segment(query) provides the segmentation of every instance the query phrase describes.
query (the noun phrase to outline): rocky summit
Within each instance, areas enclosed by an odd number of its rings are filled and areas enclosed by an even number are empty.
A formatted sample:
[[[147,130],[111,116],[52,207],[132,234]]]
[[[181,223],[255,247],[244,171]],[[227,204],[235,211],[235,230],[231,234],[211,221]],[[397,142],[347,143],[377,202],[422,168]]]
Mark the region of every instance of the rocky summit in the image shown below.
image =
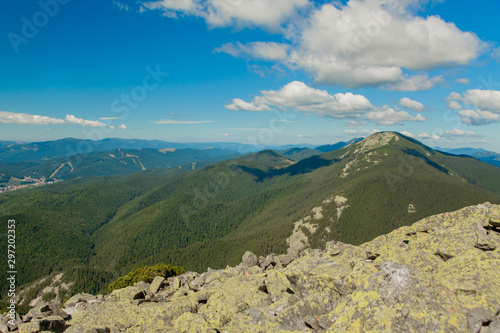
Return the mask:
[[[259,258],[250,252],[245,253],[242,264],[222,270],[210,270],[202,274],[191,272],[169,279],[157,278],[150,284],[143,282],[115,291],[108,296],[79,294],[66,301],[62,310],[55,305],[32,309],[18,326],[20,333],[49,331],[74,333],[109,332],[145,333],[154,332],[286,332],[308,331],[319,332],[500,332],[500,206],[487,203],[452,212],[428,217],[408,227],[403,227],[359,246],[335,242],[329,242],[324,250],[308,249],[297,255],[271,255]]]

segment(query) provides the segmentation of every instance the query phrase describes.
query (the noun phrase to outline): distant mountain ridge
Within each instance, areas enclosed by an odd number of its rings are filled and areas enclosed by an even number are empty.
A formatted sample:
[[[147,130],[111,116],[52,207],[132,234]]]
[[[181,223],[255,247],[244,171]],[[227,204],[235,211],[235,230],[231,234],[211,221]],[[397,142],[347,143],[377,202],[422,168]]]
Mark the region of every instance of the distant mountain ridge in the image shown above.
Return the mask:
[[[216,148],[228,150],[240,153],[249,153],[256,152],[263,149],[269,149],[284,150],[294,148],[304,148],[311,149],[316,146],[308,144],[288,145],[258,146],[250,144],[226,142],[184,143],[179,143],[156,140],[129,139],[111,138],[96,141],[70,138],[57,140],[41,142],[21,143],[13,141],[0,141],[0,163],[23,162],[34,162],[90,153],[100,151],[108,151],[116,149],[163,149],[167,148],[180,149],[199,149]],[[342,142],[332,145],[320,146],[320,151],[325,152],[339,149],[359,139],[355,139],[348,142]]]
[[[467,155],[478,159],[484,162],[500,167],[500,153],[489,151],[479,148],[439,148],[439,147],[435,149],[445,152],[458,155]]]
[[[53,159],[47,161],[35,162],[0,163],[0,172],[18,177],[25,177],[66,180],[70,179],[93,176],[111,176],[157,169],[167,169],[177,167],[183,167],[189,169],[197,169],[211,163],[239,156],[236,152],[217,148],[200,150],[187,148],[181,149],[170,148],[160,149],[117,149],[106,151],[98,151],[87,154],[83,154]]]

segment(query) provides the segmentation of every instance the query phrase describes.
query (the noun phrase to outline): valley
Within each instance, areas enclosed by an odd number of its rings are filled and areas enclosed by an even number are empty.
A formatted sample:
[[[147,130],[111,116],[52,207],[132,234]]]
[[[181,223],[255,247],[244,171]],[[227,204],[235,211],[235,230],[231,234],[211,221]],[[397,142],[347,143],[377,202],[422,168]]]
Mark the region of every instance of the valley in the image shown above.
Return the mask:
[[[269,150],[207,164],[198,168],[186,167],[148,170],[124,175],[81,177],[34,189],[3,193],[0,197],[0,216],[20,221],[17,232],[24,237],[19,239],[19,270],[23,271],[19,282],[27,284],[56,272],[63,272],[71,284],[70,292],[106,292],[109,282],[136,267],[164,262],[197,271],[237,264],[245,251],[253,251],[256,255],[298,253],[308,248],[323,248],[327,242],[335,240],[357,245],[428,216],[483,202],[500,203],[500,169],[470,157],[442,154],[413,139],[394,132],[383,132],[333,151],[298,159]],[[125,159],[134,159],[132,152],[121,150]],[[112,162],[120,152],[105,153]]]

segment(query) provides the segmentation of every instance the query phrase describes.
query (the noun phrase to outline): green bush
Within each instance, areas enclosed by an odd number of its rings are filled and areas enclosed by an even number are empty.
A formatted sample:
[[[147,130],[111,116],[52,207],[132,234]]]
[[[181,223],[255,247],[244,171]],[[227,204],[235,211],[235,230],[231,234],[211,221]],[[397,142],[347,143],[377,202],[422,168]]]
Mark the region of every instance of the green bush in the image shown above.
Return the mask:
[[[184,268],[177,266],[172,266],[162,263],[160,263],[154,266],[146,266],[139,268],[135,269],[123,277],[118,278],[116,281],[109,285],[109,290],[111,291],[129,286],[141,281],[150,282],[157,276],[161,276],[165,278],[176,276],[184,273]]]

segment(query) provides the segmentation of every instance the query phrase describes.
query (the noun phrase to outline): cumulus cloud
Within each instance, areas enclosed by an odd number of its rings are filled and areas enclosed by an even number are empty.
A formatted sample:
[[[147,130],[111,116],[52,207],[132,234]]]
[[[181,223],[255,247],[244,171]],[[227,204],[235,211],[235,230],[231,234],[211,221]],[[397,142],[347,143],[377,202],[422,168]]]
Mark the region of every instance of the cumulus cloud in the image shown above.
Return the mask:
[[[456,81],[459,83],[464,84],[469,84],[471,83],[469,79],[467,78],[460,78]]]
[[[466,131],[458,129],[452,129],[454,130],[445,131],[444,134],[445,136],[454,137],[479,137],[479,135],[474,132],[470,131]]]
[[[366,125],[366,122],[359,122],[355,120],[350,120],[344,125],[347,127],[358,127]]]
[[[238,42],[236,43],[227,43],[220,47],[215,49],[215,52],[223,52],[231,55],[235,57],[241,57],[256,58],[264,60],[275,61],[281,61],[286,59],[287,55],[288,45],[271,42],[257,42],[245,44]]]
[[[474,89],[465,92],[463,98],[464,102],[470,105],[476,106],[480,109],[484,110],[488,110],[500,113],[500,91]]]
[[[456,101],[452,101],[454,100],[450,101],[449,100],[448,107],[449,109],[454,110],[459,110],[463,108],[461,104]]]
[[[429,140],[433,141],[444,140],[446,139],[437,134],[431,134],[423,133],[418,135],[415,137],[421,140]]]
[[[416,136],[410,132],[406,131],[403,131],[401,132],[400,133],[406,136],[414,138]]]
[[[332,95],[327,91],[309,87],[305,83],[298,81],[293,81],[277,91],[272,90],[266,91],[261,91],[261,96],[257,96],[250,102],[246,102],[240,99],[234,99],[232,103],[224,106],[228,109],[235,111],[239,110],[254,111],[270,111],[272,106],[280,109],[289,108],[295,111],[313,113],[320,116],[325,116],[338,118],[353,117],[358,117],[372,107],[370,101],[365,97],[361,95],[355,95],[351,93],[339,93]]]
[[[73,115],[67,114],[65,118],[65,119],[67,123],[76,124],[81,126],[92,127],[104,127],[107,125],[99,121],[85,120],[81,118],[78,118]]]
[[[120,118],[116,117],[100,117],[97,119],[102,120],[116,120]]]
[[[0,122],[3,123],[17,124],[34,125],[42,125],[53,124],[57,125],[70,124],[76,124],[81,126],[96,127],[104,127],[107,125],[99,121],[91,120],[86,120],[78,118],[73,115],[66,115],[65,119],[62,119],[45,116],[25,114],[26,113],[16,113],[10,112],[0,111]]]
[[[478,138],[483,137],[471,131],[466,131],[454,128],[456,129],[445,131],[441,135],[434,133],[433,134],[423,133],[416,135],[410,132],[406,131],[402,131],[401,134],[414,138],[421,140],[435,141],[450,142],[450,138],[460,143],[464,142],[456,139],[467,138]],[[477,140],[473,142],[483,142]],[[467,143],[471,143],[470,141],[466,141]]]
[[[462,100],[462,96],[458,93],[457,92],[453,92],[445,99],[450,100]]]
[[[390,106],[384,106],[381,108],[377,108],[365,114],[365,118],[374,122],[381,125],[400,125],[406,122],[423,122],[430,119],[423,117],[420,113],[415,116],[410,115],[407,111],[399,111],[389,107]]]
[[[425,110],[425,108],[423,104],[419,102],[405,97],[400,100],[400,104],[401,106],[409,109],[416,112],[423,111]]]
[[[289,62],[293,65],[306,70],[320,83],[326,84],[354,86],[379,85],[387,84],[389,89],[408,91],[429,89],[443,81],[442,77],[429,78],[427,74],[405,75],[403,69],[419,72],[451,65],[465,65],[476,59],[484,47],[484,43],[473,33],[460,31],[453,23],[449,23],[436,16],[423,17],[415,16],[406,9],[417,1],[408,1],[399,6],[399,12],[390,9],[395,1],[381,0],[350,0],[345,6],[325,4],[311,15],[307,26],[299,32],[298,41],[294,51],[290,53]]]
[[[423,133],[417,135],[407,131],[402,131],[401,134],[405,135],[412,138],[416,138],[420,140],[437,141],[443,141],[446,139],[445,138],[437,134],[433,134]]]
[[[270,109],[266,104],[256,105],[253,103],[246,102],[243,100],[238,98],[234,98],[231,104],[225,105],[225,108],[232,111],[240,111],[238,110],[252,111],[256,112],[257,111],[271,111],[271,107]]]
[[[216,134],[217,137],[228,137],[231,135],[228,133],[223,133],[219,134]]]
[[[500,121],[500,91],[475,89],[470,89],[461,95],[455,92],[451,93],[448,97],[450,109],[460,110],[458,114],[462,117],[462,123],[473,126],[487,125],[491,123]],[[458,101],[462,102],[464,104],[460,104]]]
[[[500,114],[495,113],[488,111],[483,111],[478,109],[476,110],[470,110],[466,109],[460,111],[459,114],[462,118],[462,123],[467,125],[478,126],[485,125],[489,124],[493,122],[500,122]]]
[[[157,124],[198,124],[207,123],[211,123],[214,121],[185,121],[169,119],[167,119],[163,120],[153,121]]]
[[[409,91],[428,90],[439,84],[445,83],[444,77],[441,75],[429,78],[428,74],[420,74],[418,75],[410,76],[406,75],[401,77],[398,81],[385,85],[384,88],[391,90],[405,91]]]
[[[65,124],[65,120],[45,116],[25,114],[26,113],[17,113],[2,111],[0,111],[0,123],[19,124],[37,125],[58,124]]]
[[[239,0],[162,0],[143,3],[146,9],[156,9],[161,10],[166,17],[176,17],[179,15],[190,15],[203,18],[209,26],[214,27],[234,26],[241,27],[260,27],[273,30],[277,30],[281,24],[285,22],[296,14],[298,9],[303,8],[309,5],[309,0],[255,0],[251,1]]]
[[[359,130],[344,130],[344,134],[353,135],[368,135],[368,136],[382,131],[378,130],[378,129],[369,130],[365,129],[361,129]]]
[[[127,129],[127,126],[123,124],[122,124],[118,126],[119,129],[123,129],[123,130]]]
[[[280,33],[286,42],[227,43],[216,49],[216,52],[224,52],[236,57],[245,57],[277,62],[291,69],[306,70],[318,84],[343,85],[352,87],[373,86],[382,86],[387,89],[405,91],[429,89],[445,81],[442,76],[429,77],[425,71],[446,67],[467,65],[476,59],[489,46],[473,33],[460,30],[454,23],[448,22],[437,16],[419,16],[419,11],[426,2],[439,0],[350,0],[343,4],[339,1],[328,2],[321,5],[315,5],[309,0],[160,0],[143,3],[144,8],[161,11],[165,16],[172,17],[183,15],[202,17],[210,27],[259,27]]]

